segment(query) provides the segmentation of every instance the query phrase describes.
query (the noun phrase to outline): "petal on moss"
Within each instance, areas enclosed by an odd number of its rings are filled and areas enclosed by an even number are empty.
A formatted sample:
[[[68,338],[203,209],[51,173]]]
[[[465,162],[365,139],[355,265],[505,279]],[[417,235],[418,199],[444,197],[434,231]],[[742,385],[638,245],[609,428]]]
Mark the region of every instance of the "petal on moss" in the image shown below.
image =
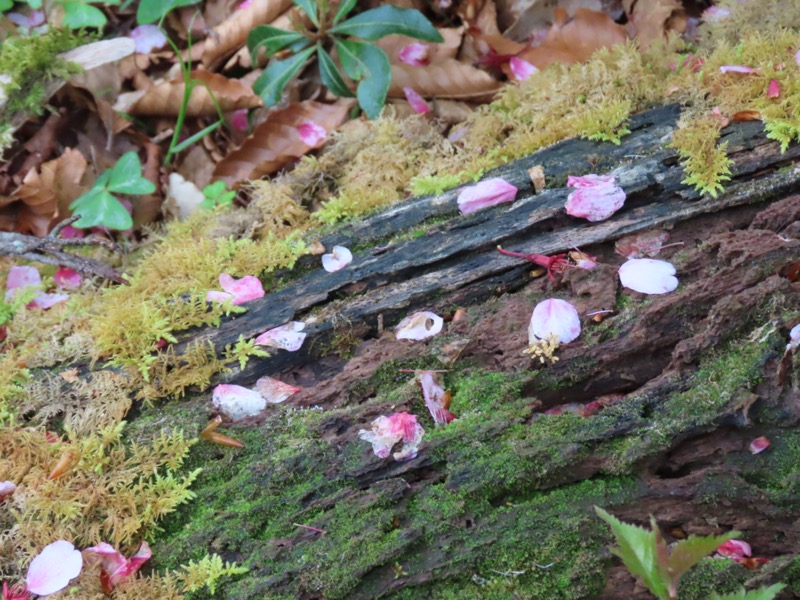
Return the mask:
[[[493,178],[482,181],[475,185],[463,188],[460,192],[457,201],[459,209],[462,214],[469,214],[501,203],[514,201],[519,190],[513,185],[501,178]]]
[[[425,44],[416,42],[404,46],[398,53],[398,59],[402,62],[412,66],[423,66],[428,64],[429,60],[428,54],[429,48],[428,44]]]
[[[412,87],[403,87],[403,91],[406,98],[413,111],[418,114],[425,114],[431,111],[430,107],[421,95],[416,92]]]
[[[421,386],[424,400],[426,406],[430,412],[432,417],[437,425],[446,425],[457,417],[449,410],[450,398],[450,394],[443,389],[438,383],[435,378],[434,372],[430,371],[423,371],[418,374],[418,378]]]
[[[82,281],[82,276],[74,270],[63,267],[58,269],[54,275],[54,280],[57,286],[61,288],[71,289],[79,287]]]
[[[262,283],[257,277],[251,276],[245,276],[238,280],[226,273],[219,275],[219,283],[225,292],[213,291],[209,291],[206,297],[207,301],[218,301],[216,302],[231,300],[234,305],[239,305],[264,296],[264,291]]]
[[[676,271],[674,266],[670,263],[665,261],[647,258],[640,259],[630,259],[620,267],[619,272],[620,281],[624,287],[646,294],[664,294],[674,291],[678,285],[678,281],[675,275]]]
[[[302,389],[273,378],[265,376],[259,379],[255,385],[255,390],[269,403],[282,403],[292,395],[300,391]]]
[[[771,444],[770,440],[764,436],[760,436],[751,442],[748,448],[751,453],[755,455],[760,453],[767,449]]]
[[[569,176],[568,181],[568,186],[576,188],[568,197],[565,207],[568,214],[575,217],[584,218],[592,222],[602,221],[610,217],[624,205],[626,194],[615,182],[615,177],[611,175],[600,176],[596,175],[586,175],[588,176],[577,177]]]
[[[26,583],[29,591],[40,596],[44,596],[58,592],[67,586],[69,582],[80,574],[83,564],[81,552],[75,549],[72,543],[63,540],[59,540],[48,545],[34,558],[28,569],[26,577]]]
[[[148,543],[143,541],[139,549],[135,555],[128,559],[111,545],[105,542],[101,542],[96,546],[85,549],[84,552],[99,558],[101,570],[101,582],[104,592],[109,593],[119,584],[135,574],[146,561],[153,555]],[[87,557],[87,561],[93,559]]]
[[[779,82],[775,79],[771,79],[768,85],[768,88],[766,94],[766,98],[772,99],[780,97],[781,93],[781,87]]]
[[[22,288],[32,286],[41,286],[42,282],[39,271],[35,267],[29,266],[11,266],[6,283],[6,299],[10,300],[14,298],[16,294],[16,290]]]
[[[334,246],[331,253],[323,254],[322,257],[322,264],[324,269],[328,272],[334,272],[343,268],[351,262],[352,262],[353,258],[351,251],[347,248],[342,246]]]
[[[17,487],[12,481],[2,481],[0,484],[0,500],[10,496],[16,491]]]
[[[260,414],[266,408],[266,401],[259,392],[241,386],[230,384],[219,384],[214,388],[212,396],[212,401],[215,407],[223,414],[234,421],[238,421],[248,417]]]
[[[306,336],[302,331],[305,327],[305,323],[293,321],[285,325],[268,330],[257,337],[255,341],[256,345],[263,345],[291,351],[296,351],[300,349]]]
[[[420,311],[412,314],[404,318],[395,328],[395,335],[397,339],[419,340],[423,340],[438,334],[442,329],[444,320],[441,317],[430,311]]]
[[[425,431],[417,421],[416,416],[402,411],[388,417],[380,416],[373,421],[370,430],[359,430],[359,438],[372,444],[373,452],[380,458],[386,458],[397,443],[402,441],[403,445],[401,449],[393,454],[393,458],[398,461],[414,459],[417,455],[420,444]]]
[[[316,147],[327,137],[328,133],[324,127],[312,120],[304,120],[297,128],[298,133],[302,142],[310,147]]]
[[[539,303],[534,309],[529,325],[528,333],[530,344],[534,344],[538,341],[547,339],[550,335],[555,335],[559,344],[564,344],[572,342],[580,336],[581,330],[580,318],[576,309],[571,303],[560,299],[549,299]]]
[[[728,73],[745,74],[751,74],[756,72],[756,69],[748,66],[738,65],[724,65],[720,67],[720,72],[724,74]]]
[[[526,80],[540,70],[537,67],[525,60],[517,57],[512,57],[509,61],[509,67],[514,77],[518,80]]]

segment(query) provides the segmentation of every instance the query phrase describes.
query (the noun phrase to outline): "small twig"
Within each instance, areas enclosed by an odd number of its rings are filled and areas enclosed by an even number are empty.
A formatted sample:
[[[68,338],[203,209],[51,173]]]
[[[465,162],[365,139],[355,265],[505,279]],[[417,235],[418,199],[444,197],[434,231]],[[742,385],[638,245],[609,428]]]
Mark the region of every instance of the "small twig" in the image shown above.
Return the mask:
[[[327,534],[328,532],[324,530],[311,526],[295,523],[293,523],[294,526],[299,527],[323,534]]]

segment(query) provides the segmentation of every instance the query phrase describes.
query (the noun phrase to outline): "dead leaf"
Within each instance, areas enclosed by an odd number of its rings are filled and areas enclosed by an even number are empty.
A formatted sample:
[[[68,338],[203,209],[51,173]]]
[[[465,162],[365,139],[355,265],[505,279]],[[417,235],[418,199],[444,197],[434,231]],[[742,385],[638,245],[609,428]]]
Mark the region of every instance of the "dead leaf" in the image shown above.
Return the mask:
[[[69,62],[76,63],[82,67],[84,71],[87,71],[110,62],[115,62],[134,53],[135,49],[135,44],[134,40],[128,37],[120,37],[112,39],[100,41],[84,45],[63,53],[58,56]]]
[[[498,23],[503,30],[504,35],[515,40],[524,41],[537,31],[546,30],[553,24],[553,11],[556,7],[560,7],[572,14],[579,8],[585,8],[607,14],[616,20],[623,12],[620,0],[496,0]]]
[[[623,6],[628,17],[629,23],[633,26],[638,44],[643,48],[647,48],[653,41],[664,39],[670,30],[682,34],[686,27],[688,17],[685,10],[679,0],[623,0]]]
[[[78,368],[72,368],[59,373],[59,376],[63,379],[68,383],[73,383],[78,380]]]
[[[265,122],[258,126],[239,148],[230,153],[218,163],[214,173],[214,179],[225,181],[229,186],[248,179],[254,179],[276,172],[314,148],[324,145],[328,138],[322,139],[314,146],[308,146],[302,141],[298,132],[298,126],[309,119],[322,127],[329,133],[337,129],[345,119],[354,101],[341,99],[334,104],[323,104],[312,100],[292,105],[288,108],[271,112]]]
[[[641,232],[623,237],[617,240],[615,244],[615,252],[620,255],[628,259],[641,258],[646,256],[651,257],[657,256],[660,252],[663,245],[669,240],[669,232],[655,229]]]
[[[410,87],[422,96],[427,98],[431,97],[480,101],[491,99],[502,84],[489,74],[468,64],[450,58],[439,63],[420,67],[416,67],[408,65],[393,65],[391,86],[388,93],[389,97],[400,98],[404,97],[403,87]]]
[[[743,110],[737,112],[732,115],[731,119],[736,122],[759,121],[763,119],[759,111],[755,110]]]
[[[456,28],[439,28],[439,32],[444,39],[444,43],[428,43],[428,64],[434,64],[447,59],[455,59],[462,42],[464,31],[463,27]],[[390,35],[375,41],[376,45],[385,51],[392,64],[404,64],[397,56],[402,49],[410,44],[420,42],[412,38],[400,35]]]
[[[536,194],[540,193],[544,190],[545,186],[545,178],[544,169],[542,165],[537,165],[528,169],[528,173],[534,188]]]

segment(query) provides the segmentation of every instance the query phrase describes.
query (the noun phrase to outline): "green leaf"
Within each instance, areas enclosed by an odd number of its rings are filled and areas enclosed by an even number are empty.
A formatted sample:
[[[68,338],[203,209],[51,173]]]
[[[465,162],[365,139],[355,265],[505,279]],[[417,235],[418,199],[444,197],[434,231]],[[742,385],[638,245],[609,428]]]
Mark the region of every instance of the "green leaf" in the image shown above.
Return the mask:
[[[316,0],[293,0],[293,3],[304,11],[309,17],[313,24],[317,27],[319,27],[318,8]]]
[[[739,536],[739,532],[733,531],[717,536],[700,536],[692,535],[685,539],[678,542],[673,548],[668,561],[668,570],[673,581],[676,582],[681,576],[702,559],[712,553],[722,544],[728,540]]]
[[[333,20],[333,25],[335,25],[339,22],[352,11],[356,4],[357,0],[343,0],[340,4],[336,14]]]
[[[289,81],[298,73],[315,50],[314,46],[286,59],[272,62],[253,85],[253,89],[262,99],[267,107],[272,106],[280,101],[283,90]]]
[[[317,52],[320,68],[320,74],[323,84],[336,95],[340,97],[353,97],[353,94],[346,84],[333,60],[322,47],[318,44]]]
[[[781,590],[785,588],[785,584],[779,583],[767,588],[763,587],[756,590],[747,591],[743,589],[733,593],[722,595],[713,593],[709,600],[773,600]]]
[[[131,151],[121,156],[111,171],[110,178],[108,182],[108,190],[115,193],[132,194],[149,194],[155,192],[155,185],[148,180],[142,177],[142,173],[141,164],[138,156],[135,151]]]
[[[366,66],[357,56],[358,49],[361,43],[353,41],[334,38],[334,43],[338,53],[343,69],[347,76],[356,81],[360,80],[369,72]]]
[[[422,40],[440,43],[444,41],[441,35],[431,23],[418,11],[414,9],[403,9],[390,5],[383,5],[377,8],[364,12],[335,26],[331,32],[340,35],[351,35],[367,40],[373,41],[391,34],[399,34]]]
[[[2,13],[8,10],[13,7],[14,3],[13,0],[0,0],[0,13]]]
[[[140,0],[137,11],[137,22],[140,24],[146,24],[158,21],[175,8],[196,4],[200,0]]]
[[[118,199],[105,190],[100,189],[91,197],[90,201],[85,200],[74,210],[75,214],[79,214],[81,218],[72,225],[77,228],[87,228],[97,226],[103,226],[109,229],[118,230],[126,230],[133,227],[133,220],[128,212]],[[81,198],[72,203],[73,208]]]
[[[80,0],[69,0],[63,3],[64,15],[62,22],[64,26],[74,29],[78,29],[86,27],[94,27],[101,28],[108,22],[104,14],[100,9],[85,3]]]
[[[98,186],[96,182],[95,185],[89,190],[74,200],[68,207],[73,211],[77,211],[86,206],[90,206],[97,201],[98,196],[103,193],[107,193],[104,187],[104,184]]]
[[[247,38],[247,46],[255,63],[258,48],[262,46],[266,48],[267,55],[270,56],[286,47],[298,42],[305,41],[309,43],[311,42],[303,35],[297,32],[282,29],[267,25],[260,25],[251,30]]]
[[[351,43],[355,44],[355,56],[363,64],[366,71],[357,88],[357,96],[359,104],[369,118],[374,119],[379,116],[384,105],[391,78],[391,66],[387,55],[383,50],[371,44],[365,43]]]
[[[653,595],[662,600],[669,600],[668,577],[659,563],[659,555],[663,556],[666,552],[666,546],[656,531],[648,531],[640,527],[624,523],[620,521],[599,507],[595,507],[596,513],[609,524],[620,547],[612,550],[623,562],[631,574],[641,578],[643,583]]]

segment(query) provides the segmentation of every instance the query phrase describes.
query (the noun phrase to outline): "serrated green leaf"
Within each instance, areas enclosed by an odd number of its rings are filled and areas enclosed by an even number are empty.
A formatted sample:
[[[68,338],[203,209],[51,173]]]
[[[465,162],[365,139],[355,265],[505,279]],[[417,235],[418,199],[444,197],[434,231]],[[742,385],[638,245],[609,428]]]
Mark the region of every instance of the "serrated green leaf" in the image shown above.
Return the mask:
[[[287,59],[272,62],[253,85],[253,89],[262,99],[267,107],[275,105],[280,101],[283,90],[287,84],[301,69],[317,47],[311,47]]]
[[[352,11],[356,4],[357,0],[342,0],[336,13],[333,20],[333,25],[337,24]]]
[[[336,95],[340,97],[353,97],[353,94],[346,84],[333,60],[321,46],[317,46],[317,53],[320,69],[320,74],[323,84]]]
[[[318,8],[316,0],[293,0],[293,3],[304,11],[309,17],[313,24],[317,27],[319,27]]]
[[[62,4],[64,11],[64,16],[62,20],[63,25],[72,29],[77,29],[87,27],[94,27],[99,28],[104,26],[108,22],[102,10],[78,0],[68,0]]]
[[[128,212],[118,199],[105,190],[98,190],[97,194],[92,197],[90,202],[84,201],[74,214],[79,214],[81,218],[72,225],[76,228],[87,228],[97,226],[103,226],[109,229],[118,230],[126,230],[133,227],[133,220]]]
[[[709,600],[772,600],[786,587],[785,584],[779,583],[767,588],[763,587],[756,590],[747,591],[743,588],[736,592],[724,595],[720,595],[713,593]]]
[[[664,555],[666,551],[666,547],[655,531],[648,531],[640,527],[624,523],[620,521],[599,507],[595,507],[596,513],[610,525],[619,547],[612,550],[623,562],[631,574],[640,578],[644,584],[653,595],[662,600],[669,600],[669,585],[668,576],[659,564],[659,554]],[[658,547],[664,545],[663,549]]]
[[[442,43],[444,39],[434,26],[418,11],[414,9],[402,9],[388,4],[364,12],[335,26],[331,31],[338,35],[351,35],[366,40],[374,41],[390,34],[399,34],[426,41]]]
[[[140,0],[137,10],[137,22],[140,24],[146,24],[158,21],[175,8],[192,5],[197,3],[201,0]]]
[[[673,548],[668,561],[668,569],[673,581],[677,581],[680,577],[703,558],[715,551],[719,546],[728,540],[739,536],[739,532],[732,531],[723,535],[717,536],[700,536],[692,535],[685,539],[678,542]]]
[[[361,80],[357,88],[357,96],[359,104],[369,118],[374,119],[379,117],[384,105],[391,79],[391,67],[388,57],[384,51],[376,46],[366,43],[357,43],[356,57],[365,67],[367,72]]]
[[[282,29],[268,25],[259,25],[249,32],[247,39],[247,46],[251,55],[255,61],[258,50],[261,46],[265,47],[268,57],[291,45],[303,41],[311,42],[305,36],[297,32]]]
[[[129,194],[149,194],[155,192],[155,185],[148,180],[142,177],[142,173],[141,164],[138,156],[135,151],[131,151],[121,156],[111,171],[107,187],[109,191],[116,193]]]

